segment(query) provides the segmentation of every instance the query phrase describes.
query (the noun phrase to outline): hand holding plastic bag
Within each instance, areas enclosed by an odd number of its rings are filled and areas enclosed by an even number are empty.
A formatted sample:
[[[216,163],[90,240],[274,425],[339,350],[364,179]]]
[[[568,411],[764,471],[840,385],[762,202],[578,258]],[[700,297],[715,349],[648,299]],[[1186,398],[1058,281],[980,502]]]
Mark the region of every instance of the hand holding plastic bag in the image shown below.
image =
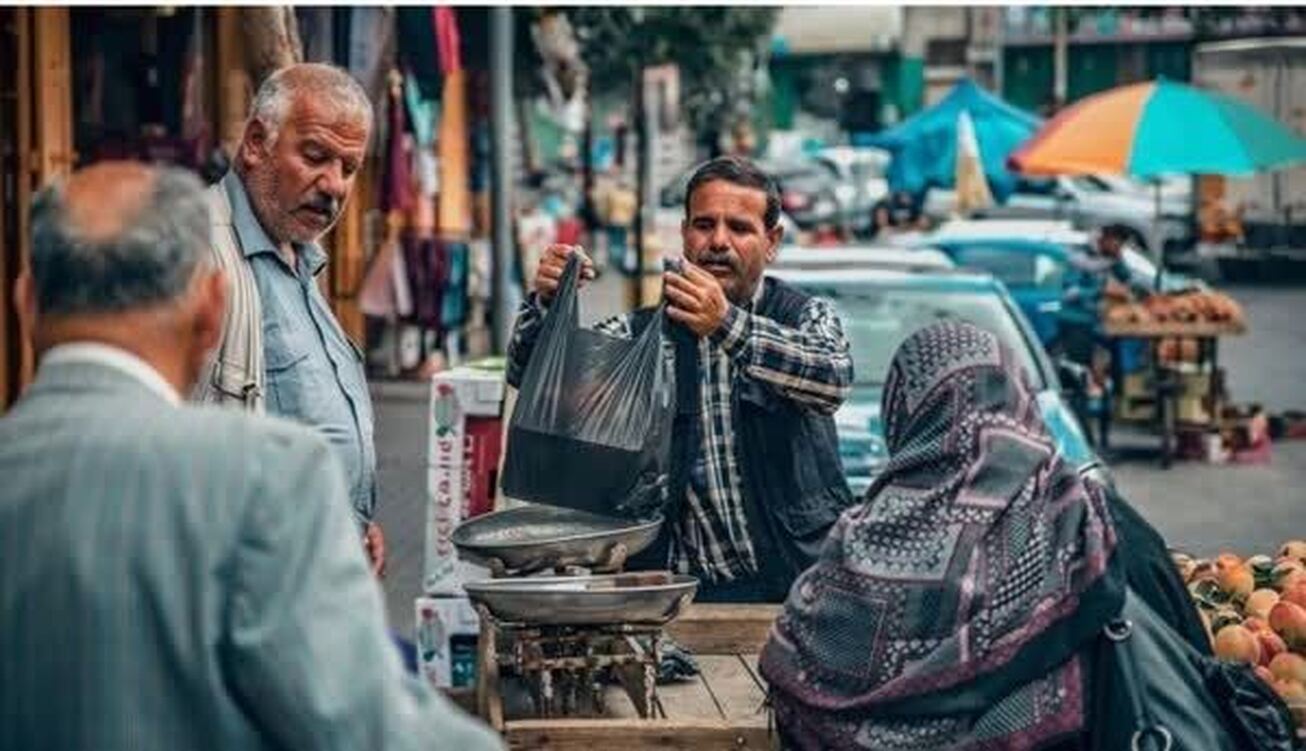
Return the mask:
[[[674,374],[662,352],[664,316],[659,311],[628,339],[580,328],[577,284],[581,266],[575,253],[568,260],[559,288],[545,317],[524,375],[510,425],[502,485],[505,494],[514,498],[602,514],[645,517],[660,511],[665,500],[675,393]]]

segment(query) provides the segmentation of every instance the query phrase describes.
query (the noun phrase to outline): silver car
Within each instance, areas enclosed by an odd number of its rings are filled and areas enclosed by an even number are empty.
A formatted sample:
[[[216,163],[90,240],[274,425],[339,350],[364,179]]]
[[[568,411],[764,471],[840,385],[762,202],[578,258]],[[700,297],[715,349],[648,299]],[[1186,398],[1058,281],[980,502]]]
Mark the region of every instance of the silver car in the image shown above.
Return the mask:
[[[977,212],[977,218],[1068,220],[1079,230],[1094,230],[1110,224],[1120,224],[1130,229],[1130,243],[1156,257],[1150,246],[1156,213],[1156,198],[1138,187],[1129,188],[1126,181],[1086,176],[1060,177],[1047,180],[1021,180],[1015,192],[1003,203]],[[1194,237],[1190,216],[1190,206],[1184,194],[1162,193],[1160,230],[1164,249],[1182,249],[1191,245]],[[952,215],[956,202],[955,190],[947,189],[931,189],[926,196],[925,214],[939,222]]]

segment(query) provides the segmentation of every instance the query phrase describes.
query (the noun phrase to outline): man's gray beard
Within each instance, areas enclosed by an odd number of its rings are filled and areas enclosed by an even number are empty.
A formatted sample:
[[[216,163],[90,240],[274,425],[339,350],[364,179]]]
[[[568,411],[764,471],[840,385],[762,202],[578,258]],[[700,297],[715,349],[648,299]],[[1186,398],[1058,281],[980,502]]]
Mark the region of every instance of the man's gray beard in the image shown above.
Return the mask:
[[[276,182],[274,177],[254,174],[247,170],[240,175],[256,219],[264,231],[274,243],[310,244],[315,243],[332,229],[340,218],[342,211],[337,211],[335,215],[323,230],[305,237],[293,236],[284,236],[266,219],[268,204],[276,204],[272,200],[265,197],[275,194]],[[293,210],[288,212],[278,212],[287,219],[285,235],[293,235]]]

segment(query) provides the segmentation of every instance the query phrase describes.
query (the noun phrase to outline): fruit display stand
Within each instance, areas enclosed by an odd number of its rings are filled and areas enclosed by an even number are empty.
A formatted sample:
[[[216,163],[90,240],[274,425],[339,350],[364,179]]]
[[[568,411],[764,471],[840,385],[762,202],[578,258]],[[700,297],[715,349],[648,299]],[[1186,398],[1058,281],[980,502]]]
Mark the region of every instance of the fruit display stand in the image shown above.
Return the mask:
[[[1153,387],[1155,408],[1152,414],[1152,423],[1161,440],[1161,465],[1168,468],[1173,461],[1178,431],[1182,429],[1206,432],[1218,428],[1219,379],[1214,376],[1218,370],[1218,343],[1220,338],[1245,334],[1247,328],[1241,320],[1213,321],[1115,321],[1108,319],[1102,323],[1102,334],[1111,339],[1140,339],[1148,341],[1149,349],[1147,382]],[[1180,413],[1179,407],[1186,380],[1165,361],[1163,343],[1170,340],[1192,340],[1196,342],[1195,370],[1208,376],[1198,381],[1206,386],[1206,394],[1190,395],[1210,405],[1206,412],[1206,419],[1194,419],[1193,415]]]
[[[1281,546],[1277,559],[1258,554],[1245,559],[1233,553],[1224,552],[1212,560],[1198,559],[1177,551],[1171,555],[1196,605],[1211,638],[1215,655],[1222,660],[1247,663],[1286,703],[1297,726],[1299,738],[1306,740],[1306,542],[1294,539]]]
[[[700,673],[690,678],[658,685],[650,707],[641,708],[623,684],[604,685],[601,716],[531,716],[526,690],[513,675],[501,675],[481,684],[482,696],[475,701],[480,715],[503,735],[510,748],[531,749],[539,748],[584,750],[619,748],[623,750],[716,748],[767,749],[778,748],[778,740],[769,727],[765,703],[766,690],[757,667],[757,656],[778,613],[778,605],[692,605],[666,627],[667,635],[695,657]]]

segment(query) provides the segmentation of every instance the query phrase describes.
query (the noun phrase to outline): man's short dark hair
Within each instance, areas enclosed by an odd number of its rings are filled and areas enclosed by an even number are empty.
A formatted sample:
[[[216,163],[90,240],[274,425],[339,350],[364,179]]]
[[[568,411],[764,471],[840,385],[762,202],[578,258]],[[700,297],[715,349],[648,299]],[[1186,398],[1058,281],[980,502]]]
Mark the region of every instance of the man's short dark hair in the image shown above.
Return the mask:
[[[780,205],[780,194],[778,185],[774,179],[750,160],[733,156],[723,156],[711,160],[698,167],[689,181],[686,189],[684,208],[686,217],[689,216],[691,199],[697,188],[709,182],[720,180],[744,187],[763,191],[766,196],[766,206],[763,219],[765,228],[769,230],[775,227],[779,221]]]
[[[1111,237],[1120,241],[1125,242],[1131,239],[1135,232],[1126,225],[1118,223],[1111,223],[1104,226],[1100,229],[1100,234],[1105,237]]]

